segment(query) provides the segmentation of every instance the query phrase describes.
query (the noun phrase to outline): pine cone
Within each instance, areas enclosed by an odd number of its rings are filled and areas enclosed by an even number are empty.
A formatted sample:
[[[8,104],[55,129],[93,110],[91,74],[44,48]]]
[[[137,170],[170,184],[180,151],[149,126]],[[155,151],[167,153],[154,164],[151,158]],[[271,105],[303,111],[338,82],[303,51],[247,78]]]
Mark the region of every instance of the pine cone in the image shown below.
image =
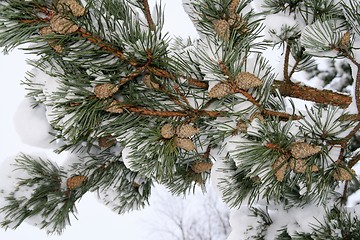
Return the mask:
[[[45,36],[51,34],[55,33],[54,32],[49,25],[48,27],[44,27],[39,30],[39,34]]]
[[[59,0],[57,4],[57,8],[59,12],[63,12],[68,10],[69,8],[74,17],[78,17],[83,16],[85,13],[85,8],[81,5],[75,0]]]
[[[53,31],[60,34],[69,34],[77,31],[79,27],[80,26],[78,26],[70,20],[61,15],[57,14],[50,20],[50,26],[52,30]]]
[[[214,24],[214,29],[215,31],[219,36],[222,40],[229,40],[230,36],[230,25],[226,20],[220,19],[222,20],[217,20]]]
[[[338,181],[348,181],[352,180],[352,178],[355,173],[354,169],[348,170],[342,167],[338,167],[334,172],[333,174],[333,178]]]
[[[95,86],[94,90],[94,94],[95,94],[97,98],[101,99],[105,99],[110,97],[116,93],[119,89],[120,88],[116,85],[111,83],[106,83],[104,84],[99,84]]]
[[[143,81],[146,86],[152,89],[159,89],[160,87],[160,85],[158,83],[154,82],[151,80],[151,76],[149,75],[145,75]]]
[[[199,131],[198,129],[189,124],[183,124],[185,125],[180,125],[176,130],[176,135],[181,138],[188,138],[198,133]]]
[[[109,136],[101,137],[98,139],[98,143],[100,147],[104,148],[108,148],[115,145],[116,143],[116,139],[114,139],[111,135]]]
[[[316,165],[312,165],[310,169],[312,173],[313,172],[318,172],[319,170],[318,166]]]
[[[262,85],[262,81],[257,77],[253,74],[248,72],[242,72],[237,75],[235,81],[235,85],[241,89],[246,90],[257,87],[261,85]]]
[[[320,146],[316,146],[303,142],[297,142],[291,145],[291,153],[293,157],[297,159],[301,159],[309,157],[318,153],[321,151],[321,147]]]
[[[175,137],[174,141],[176,146],[187,151],[191,151],[195,150],[195,145],[192,141],[191,139],[187,139],[187,138],[185,139],[177,137]]]
[[[232,93],[231,87],[226,83],[217,83],[209,92],[208,97],[211,98],[219,98],[219,99],[224,97]]]
[[[108,112],[115,113],[123,113],[124,111],[122,107],[121,106],[121,102],[117,100],[113,100],[108,107],[107,106],[104,110]]]
[[[50,44],[51,47],[58,53],[62,53],[64,49],[62,45],[58,44]]]
[[[236,129],[241,132],[245,132],[243,133],[247,132],[247,123],[245,121],[241,120],[236,124]]]
[[[163,125],[161,129],[161,136],[166,139],[170,139],[171,138],[175,135],[175,131],[173,126],[172,125],[168,123],[168,124]]]
[[[210,171],[213,165],[212,163],[208,162],[197,162],[191,166],[191,169],[196,173],[201,173]]]
[[[81,187],[86,180],[88,178],[85,176],[84,176],[79,175],[75,176],[68,178],[66,183],[67,187],[69,190],[73,190],[79,187]]]
[[[346,48],[350,46],[351,42],[351,34],[348,30],[341,38],[339,46],[341,48]]]
[[[232,0],[228,7],[228,11],[231,15],[231,13],[235,13],[236,12],[238,5],[239,7],[240,1],[241,0]]]
[[[250,122],[251,122],[256,119],[257,119],[262,123],[266,122],[265,121],[265,119],[263,115],[259,112],[254,112],[249,118]]]
[[[302,159],[295,159],[293,158],[291,159],[289,164],[290,168],[291,169],[296,173],[305,173],[307,168],[306,161]]]
[[[290,158],[288,157],[290,156],[282,155],[273,163],[271,167],[273,171],[275,171],[275,173],[274,173],[276,178],[279,182],[282,182],[284,179],[287,169],[289,163],[286,161]]]
[[[58,45],[56,41],[50,41],[52,40],[48,41],[49,44],[56,52],[61,53],[63,52],[63,46],[59,44]],[[44,36],[56,33],[50,28],[52,27],[44,27],[40,29],[39,32],[40,35]]]

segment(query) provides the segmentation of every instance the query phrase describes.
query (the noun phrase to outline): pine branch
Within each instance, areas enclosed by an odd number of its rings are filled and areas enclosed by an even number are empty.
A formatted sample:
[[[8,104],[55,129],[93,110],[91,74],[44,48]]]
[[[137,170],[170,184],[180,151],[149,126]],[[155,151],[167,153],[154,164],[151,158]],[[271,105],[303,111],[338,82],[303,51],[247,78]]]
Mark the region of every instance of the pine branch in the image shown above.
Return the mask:
[[[292,81],[290,80],[291,76],[289,73],[289,61],[291,50],[291,45],[289,41],[287,42],[286,43],[286,47],[284,55],[283,73],[284,77],[284,81],[288,83]]]
[[[304,100],[313,101],[313,102],[327,104],[341,107],[342,108],[346,108],[350,105],[352,101],[351,97],[328,90],[320,90],[312,87],[304,86],[292,83],[288,83],[281,81],[275,81],[273,87],[280,90],[281,95],[286,96],[297,98]]]
[[[145,12],[145,16],[147,20],[150,30],[154,31],[155,29],[155,25],[152,19],[149,6],[148,1],[149,0],[143,0],[143,3]]]

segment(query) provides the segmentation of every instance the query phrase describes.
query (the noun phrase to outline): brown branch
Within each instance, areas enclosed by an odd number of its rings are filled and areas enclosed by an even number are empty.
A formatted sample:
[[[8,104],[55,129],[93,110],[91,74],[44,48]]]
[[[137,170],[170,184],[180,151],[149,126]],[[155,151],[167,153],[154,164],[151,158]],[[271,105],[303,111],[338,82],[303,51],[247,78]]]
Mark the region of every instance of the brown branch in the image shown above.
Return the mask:
[[[301,116],[293,115],[283,112],[279,112],[265,109],[261,111],[262,113],[266,115],[271,116],[279,117],[280,120],[286,120],[284,121],[291,120],[299,120],[303,118]]]
[[[290,73],[289,74],[289,80],[290,80],[292,76],[295,72],[296,69],[300,62],[301,61],[296,60],[296,61]]]
[[[189,85],[197,87],[203,89],[208,89],[209,86],[208,83],[200,80],[189,77],[185,77],[181,76],[182,77],[186,79],[187,79],[187,81]]]
[[[358,112],[359,115],[360,111],[360,65],[357,65],[358,68],[355,82],[356,86],[355,84],[355,96],[356,104]]]
[[[158,77],[169,78],[167,79],[175,80],[179,77],[186,79],[189,85],[203,89],[208,89],[208,83],[194,78],[183,76],[178,76],[166,70],[160,69],[156,67],[152,66],[149,66],[148,69],[151,73]]]
[[[300,99],[312,101],[318,103],[322,103],[329,104],[345,108],[351,103],[352,99],[348,96],[340,94],[327,90],[321,90],[305,86],[301,86],[294,84],[279,81],[275,81],[274,85],[274,89],[278,89],[283,96],[295,97]],[[112,53],[113,55],[135,67],[141,67],[143,66],[132,60],[127,59],[124,54],[124,53],[105,41],[89,32],[85,29],[80,27],[77,31],[83,37],[87,40],[96,45],[103,50]],[[189,85],[204,89],[208,89],[208,83],[194,78],[183,76],[179,76],[166,70],[160,69],[156,67],[152,66],[147,66],[148,70],[156,76],[161,77],[168,78],[174,80],[181,77],[187,80]],[[357,66],[360,67],[360,64],[350,55],[343,51],[345,50],[337,49],[342,53],[351,61]],[[34,20],[19,20],[19,22],[30,23],[37,23],[40,19]],[[359,71],[357,80],[360,81]],[[359,94],[360,90],[357,89],[356,93]],[[360,88],[360,83],[356,85]],[[40,21],[45,21],[48,19],[44,19]],[[144,0],[144,4],[148,1]],[[360,101],[360,97],[356,98]]]
[[[143,0],[144,12],[146,19],[148,23],[149,27],[150,30],[153,31],[155,30],[155,25],[152,19],[149,6],[148,1],[149,0]]]
[[[349,163],[348,166],[350,169],[354,167],[360,160],[360,155],[355,156]]]
[[[342,196],[341,197],[341,203],[345,205],[347,201],[348,197],[348,193],[347,195],[348,189],[348,181],[345,181],[345,183]]]
[[[130,106],[122,105],[121,107],[131,112],[137,113],[143,115],[153,116],[164,117],[184,117],[188,116],[188,113],[184,111],[160,111],[143,108],[142,107]]]
[[[137,77],[143,73],[144,73],[146,69],[144,68],[146,67],[141,67],[139,68],[135,71],[131,73],[127,76],[120,79],[119,81],[119,85],[121,86],[125,84],[133,79]]]
[[[291,50],[291,46],[288,41],[286,45],[286,46],[284,62],[283,69],[283,75],[284,79],[286,82],[290,82],[290,78],[288,70],[289,66],[289,61]]]
[[[280,81],[275,81],[273,85],[273,89],[277,89],[280,91],[281,95],[290,97],[299,98],[299,99],[311,101],[316,103],[320,103],[338,106],[342,108],[347,108],[351,104],[352,100],[350,96],[338,93],[328,90],[320,90],[312,87],[306,86],[302,86],[297,84]]]
[[[154,110],[136,106],[129,105],[119,102],[119,107],[123,108],[121,109],[126,109],[127,111],[137,113],[141,115],[153,116],[164,117],[190,117],[192,116],[197,117],[202,116],[216,118],[222,116],[224,116],[228,114],[228,112],[218,111],[197,110],[197,109],[185,111],[164,111]]]
[[[89,32],[85,29],[80,27],[77,31],[81,34],[81,36],[90,42],[94,44],[103,50],[111,53],[116,57],[128,63],[132,66],[138,66],[138,63],[135,62],[127,59],[124,54],[124,53],[120,51],[111,45],[112,44],[107,43],[101,39],[96,36],[95,36]]]
[[[249,93],[248,92],[237,87],[234,91],[236,93],[240,93],[246,97],[248,101],[249,101],[256,106],[259,107],[261,106],[259,102]]]

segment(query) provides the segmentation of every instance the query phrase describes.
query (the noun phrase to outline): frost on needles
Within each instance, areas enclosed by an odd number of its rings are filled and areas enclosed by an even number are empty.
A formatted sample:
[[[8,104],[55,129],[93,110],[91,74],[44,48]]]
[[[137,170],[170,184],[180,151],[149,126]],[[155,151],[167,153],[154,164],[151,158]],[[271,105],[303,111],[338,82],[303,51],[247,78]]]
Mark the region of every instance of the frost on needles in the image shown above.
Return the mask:
[[[51,135],[61,145],[55,152],[73,152],[64,165],[60,166],[44,158],[23,154],[14,159],[10,175],[1,191],[1,225],[5,228],[16,228],[25,221],[51,232],[61,233],[70,222],[69,215],[76,214],[76,203],[86,192],[97,191],[101,200],[119,213],[141,208],[146,205],[154,183],[163,184],[174,194],[190,194],[196,186],[205,190],[205,184],[211,179],[225,202],[234,209],[231,220],[233,230],[228,239],[359,239],[359,152],[356,137],[360,128],[360,9],[356,0],[302,0],[298,1],[276,0],[183,0],[183,5],[199,34],[199,40],[172,38],[162,31],[164,22],[163,9],[160,3],[151,11],[147,0],[82,0],[2,0],[0,4],[0,45],[6,53],[26,42],[26,51],[40,55],[39,59],[31,63],[41,75],[30,73],[23,82],[35,107],[40,104],[46,108],[46,116],[52,128]],[[333,91],[329,82],[315,88],[305,77],[324,59],[349,64],[352,79],[342,92]]]

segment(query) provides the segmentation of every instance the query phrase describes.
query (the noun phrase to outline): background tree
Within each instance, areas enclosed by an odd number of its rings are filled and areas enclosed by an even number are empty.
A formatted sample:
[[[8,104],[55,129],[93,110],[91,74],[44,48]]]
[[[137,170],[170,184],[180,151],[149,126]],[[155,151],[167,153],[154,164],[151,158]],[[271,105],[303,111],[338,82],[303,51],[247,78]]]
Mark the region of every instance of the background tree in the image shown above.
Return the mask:
[[[221,200],[210,185],[206,194],[199,192],[195,193],[185,199],[181,197],[172,195],[167,191],[157,188],[155,194],[155,199],[153,203],[157,206],[153,209],[154,213],[152,218],[147,219],[150,232],[148,238],[156,240],[164,239],[175,240],[226,240],[231,230],[229,223],[229,210],[227,207]]]
[[[159,4],[152,13],[146,0],[129,1],[125,0],[82,1],[70,0],[47,1],[43,0],[6,0],[0,2],[0,44],[7,52],[23,43],[32,43],[28,50],[40,55],[40,59],[31,64],[45,73],[41,75],[30,74],[24,83],[36,105],[45,105],[54,138],[62,145],[56,151],[71,151],[76,154],[62,167],[48,160],[22,154],[15,159],[15,175],[21,173],[16,182],[15,189],[4,189],[5,202],[1,210],[4,214],[3,227],[17,228],[26,218],[51,232],[61,232],[69,222],[69,214],[75,212],[75,202],[88,191],[97,191],[103,202],[119,213],[145,206],[154,182],[164,185],[174,194],[187,194],[198,184],[203,190],[210,174],[224,199],[230,207],[239,208],[241,213],[232,218],[233,233],[229,238],[254,239],[357,239],[360,228],[357,217],[358,206],[349,205],[348,200],[359,188],[356,170],[360,159],[357,149],[349,147],[359,129],[360,90],[360,77],[358,48],[360,31],[359,9],[356,1],[310,0],[293,1],[273,0],[260,1],[218,0],[182,1],[200,36],[199,40],[171,39],[161,31],[163,24],[162,8]],[[299,72],[313,68],[317,57],[334,59],[341,58],[350,63],[353,80],[351,96],[324,89],[318,89],[299,83]],[[266,58],[266,49],[280,47],[283,55],[281,67]],[[298,220],[301,212],[309,215]]]

